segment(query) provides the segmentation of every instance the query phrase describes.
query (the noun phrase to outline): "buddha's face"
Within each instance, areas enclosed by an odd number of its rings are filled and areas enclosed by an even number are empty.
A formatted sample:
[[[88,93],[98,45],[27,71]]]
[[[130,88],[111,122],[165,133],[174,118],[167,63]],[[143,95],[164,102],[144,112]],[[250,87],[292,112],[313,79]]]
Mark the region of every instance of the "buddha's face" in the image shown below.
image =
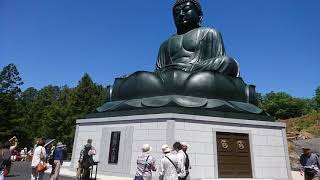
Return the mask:
[[[174,7],[173,11],[173,15],[176,27],[177,27],[178,31],[190,30],[191,29],[199,26],[201,19],[202,18],[199,13],[197,9],[197,7],[191,2],[185,2],[181,4]]]

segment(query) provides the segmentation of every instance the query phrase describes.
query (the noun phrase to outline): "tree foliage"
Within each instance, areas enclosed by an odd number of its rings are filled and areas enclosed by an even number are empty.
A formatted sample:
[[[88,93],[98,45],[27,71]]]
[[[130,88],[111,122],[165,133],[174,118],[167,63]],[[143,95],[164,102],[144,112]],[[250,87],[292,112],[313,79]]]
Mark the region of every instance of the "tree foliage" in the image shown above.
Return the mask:
[[[307,114],[312,111],[311,102],[307,99],[297,98],[293,97],[288,94],[284,92],[271,92],[264,95],[261,99],[262,107],[272,116],[273,116],[278,119],[286,119],[295,117],[299,117],[303,115]]]
[[[18,108],[17,99],[21,91],[20,87],[23,83],[19,75],[17,68],[14,64],[10,64],[6,66],[5,66],[1,72],[0,73],[0,139],[4,139],[10,137],[13,133],[14,135],[15,129],[14,120],[18,118],[18,113],[19,115]]]
[[[320,86],[318,87],[317,88],[315,92],[315,98],[314,96],[315,103],[317,107],[318,110],[320,110]]]
[[[93,82],[90,76],[86,72],[74,89],[67,86],[62,86],[62,87],[50,85],[46,86],[39,90],[32,87],[26,89],[25,91],[21,92],[20,87],[23,84],[16,66],[11,64],[2,69],[0,76],[0,128],[0,140],[2,141],[7,140],[15,134],[18,138],[21,146],[27,146],[31,147],[34,139],[40,137],[57,139],[71,147],[73,143],[76,121],[77,119],[82,118],[86,115],[95,111],[95,109],[104,103],[106,96],[106,91],[104,87]]]

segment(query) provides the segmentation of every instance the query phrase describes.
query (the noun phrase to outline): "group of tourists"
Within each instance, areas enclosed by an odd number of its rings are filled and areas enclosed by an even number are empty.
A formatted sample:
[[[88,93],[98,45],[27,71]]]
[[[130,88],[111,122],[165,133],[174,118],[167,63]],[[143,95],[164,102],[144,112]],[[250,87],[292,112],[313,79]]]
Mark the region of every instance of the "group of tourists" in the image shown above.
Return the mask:
[[[58,180],[59,175],[61,166],[62,166],[64,157],[65,146],[60,142],[57,143],[56,146],[45,147],[45,143],[44,139],[39,139],[36,144],[33,153],[33,155],[31,163],[31,180],[42,180],[44,175],[44,171],[47,170],[47,162],[52,166],[52,170],[50,176],[50,180]]]
[[[164,155],[160,161],[159,170],[156,166],[156,159],[151,154],[152,147],[148,144],[144,144],[142,147],[142,153],[137,158],[137,168],[134,180],[152,180],[152,172],[159,171],[159,180],[189,180],[190,178],[189,170],[191,169],[189,157],[187,151],[189,144],[182,142],[175,142],[171,148],[166,144],[162,145],[162,151]],[[34,148],[31,164],[31,180],[43,180],[44,172],[47,169],[46,162],[52,165],[52,170],[50,176],[50,180],[58,180],[60,169],[63,163],[65,147],[60,141],[54,146],[49,146],[45,147],[45,142],[43,139],[39,139]],[[320,180],[320,159],[318,155],[312,152],[310,147],[303,147],[303,153],[300,158],[301,168],[301,175],[304,175],[305,180]],[[80,154],[79,165],[76,179],[83,180],[89,180],[90,168],[94,163],[93,157],[96,153],[95,149],[92,145],[92,139],[88,139],[87,144],[82,149]],[[14,141],[9,142],[9,141],[3,144],[0,143],[0,180],[4,180],[4,177],[10,172],[11,162],[11,152],[17,147],[17,140],[15,137]]]
[[[185,180],[190,179],[189,172],[190,167],[191,169],[189,157],[187,153],[188,145],[185,143],[175,142],[173,145],[173,150],[166,144],[162,145],[162,151],[164,155],[160,162],[159,171],[159,180]],[[137,167],[136,174],[134,180],[152,180],[152,171],[156,171],[155,162],[156,162],[155,158],[150,155],[152,148],[149,144],[144,144],[142,147],[142,154],[138,156],[137,161]]]

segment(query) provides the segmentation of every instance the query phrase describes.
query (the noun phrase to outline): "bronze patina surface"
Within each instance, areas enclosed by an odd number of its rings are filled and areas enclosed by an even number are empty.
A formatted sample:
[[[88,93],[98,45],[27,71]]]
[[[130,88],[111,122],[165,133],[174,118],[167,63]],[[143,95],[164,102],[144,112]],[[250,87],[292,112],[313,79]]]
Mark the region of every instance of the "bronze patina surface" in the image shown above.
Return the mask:
[[[211,109],[216,111],[225,110],[256,114],[266,114],[260,108],[256,107],[257,101],[255,86],[246,84],[240,76],[240,70],[238,62],[232,57],[227,56],[221,34],[216,29],[201,26],[203,15],[200,3],[196,0],[177,0],[172,9],[173,17],[177,29],[177,33],[169,38],[161,44],[157,58],[155,72],[139,71],[127,76],[116,78],[115,82],[109,89],[109,101],[101,107],[97,109],[99,112],[114,111],[128,109],[132,109],[173,106],[178,107]]]

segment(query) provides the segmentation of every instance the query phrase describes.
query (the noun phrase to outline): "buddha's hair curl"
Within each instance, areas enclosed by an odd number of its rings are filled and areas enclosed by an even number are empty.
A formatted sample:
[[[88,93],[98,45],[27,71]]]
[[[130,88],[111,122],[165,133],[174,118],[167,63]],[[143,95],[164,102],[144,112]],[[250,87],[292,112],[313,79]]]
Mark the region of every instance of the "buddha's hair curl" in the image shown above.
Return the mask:
[[[176,0],[176,1],[173,6],[173,11],[175,7],[183,3],[188,2],[192,2],[194,4],[198,11],[200,16],[204,15],[203,14],[201,6],[198,0]]]

